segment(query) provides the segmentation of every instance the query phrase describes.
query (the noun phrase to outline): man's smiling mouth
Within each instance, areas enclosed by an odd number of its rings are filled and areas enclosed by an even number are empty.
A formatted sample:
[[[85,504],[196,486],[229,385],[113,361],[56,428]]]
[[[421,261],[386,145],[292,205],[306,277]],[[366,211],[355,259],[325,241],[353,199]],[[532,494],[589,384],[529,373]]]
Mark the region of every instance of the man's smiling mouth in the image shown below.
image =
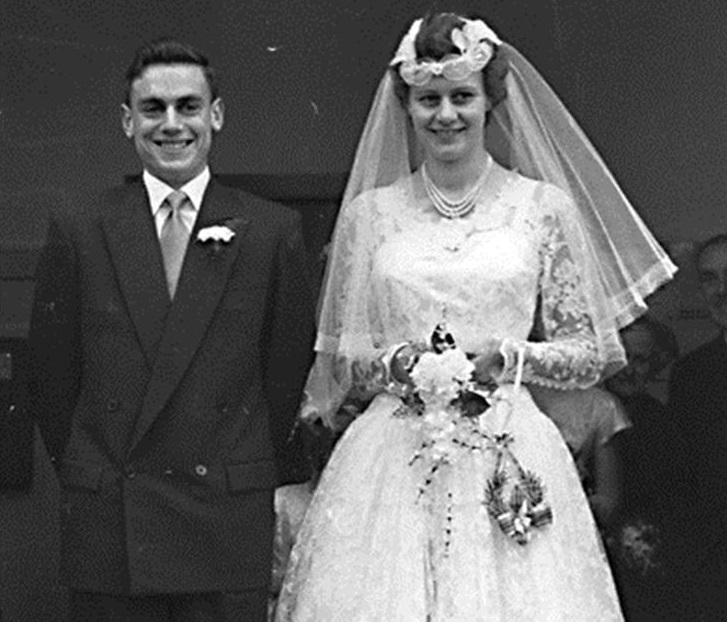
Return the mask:
[[[183,140],[157,140],[153,141],[156,146],[163,149],[176,150],[181,150],[187,147],[193,143],[193,139],[187,139]]]

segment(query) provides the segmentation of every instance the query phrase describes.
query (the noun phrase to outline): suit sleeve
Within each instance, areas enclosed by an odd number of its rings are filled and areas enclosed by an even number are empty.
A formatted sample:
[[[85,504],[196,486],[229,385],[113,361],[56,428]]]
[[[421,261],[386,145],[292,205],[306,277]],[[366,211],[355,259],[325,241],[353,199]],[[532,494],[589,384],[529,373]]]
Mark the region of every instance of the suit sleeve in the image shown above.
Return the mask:
[[[71,419],[77,396],[81,368],[80,355],[80,288],[76,255],[68,225],[64,226],[59,219],[53,218],[50,224],[47,239],[36,270],[35,287],[29,338],[29,363],[27,389],[29,415],[38,423],[51,460],[55,461],[61,457],[69,436]]]
[[[293,433],[297,413],[299,409],[304,382],[312,360],[312,348],[314,332],[314,307],[312,286],[299,216],[295,213],[279,244],[276,259],[276,279],[271,293],[266,334],[265,361],[265,376],[266,390],[272,413],[272,431],[278,467],[278,481],[280,485],[308,480],[310,473],[304,454],[301,438]]]

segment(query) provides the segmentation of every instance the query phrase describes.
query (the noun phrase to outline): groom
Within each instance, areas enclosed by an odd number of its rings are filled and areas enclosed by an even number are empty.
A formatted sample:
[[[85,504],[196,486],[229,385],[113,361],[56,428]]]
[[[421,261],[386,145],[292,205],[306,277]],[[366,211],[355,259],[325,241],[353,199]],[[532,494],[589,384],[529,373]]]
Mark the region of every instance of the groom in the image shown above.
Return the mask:
[[[144,175],[124,185],[77,201],[70,213],[54,215],[38,270],[31,331],[30,409],[40,424],[62,484],[62,573],[71,590],[70,620],[260,621],[264,619],[270,575],[274,487],[308,478],[289,438],[309,361],[313,326],[312,304],[299,220],[293,211],[220,184],[209,174],[208,159],[214,135],[223,128],[224,112],[213,71],[204,55],[184,44],[165,39],[140,48],[129,69],[121,122],[141,161]]]

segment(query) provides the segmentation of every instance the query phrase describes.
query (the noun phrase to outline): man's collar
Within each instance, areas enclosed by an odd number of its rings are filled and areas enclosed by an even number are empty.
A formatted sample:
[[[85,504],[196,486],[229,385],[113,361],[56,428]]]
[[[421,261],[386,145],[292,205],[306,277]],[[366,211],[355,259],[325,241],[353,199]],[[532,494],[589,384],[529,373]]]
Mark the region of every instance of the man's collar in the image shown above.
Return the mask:
[[[170,186],[158,178],[154,176],[145,169],[143,173],[143,181],[149,197],[152,214],[156,213],[164,200],[174,189]],[[210,168],[207,166],[199,175],[182,186],[180,190],[186,193],[193,205],[196,211],[200,209],[204,194],[211,177]]]

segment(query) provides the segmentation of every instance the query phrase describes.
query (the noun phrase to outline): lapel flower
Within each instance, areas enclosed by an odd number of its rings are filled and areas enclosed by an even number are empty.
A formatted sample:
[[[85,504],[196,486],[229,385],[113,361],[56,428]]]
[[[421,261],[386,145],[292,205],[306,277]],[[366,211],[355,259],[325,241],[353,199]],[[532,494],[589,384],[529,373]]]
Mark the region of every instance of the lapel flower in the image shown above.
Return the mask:
[[[209,249],[213,255],[218,255],[224,247],[230,244],[233,240],[236,234],[234,226],[223,223],[208,226],[200,228],[197,234],[196,241]]]
[[[229,243],[235,237],[235,231],[225,225],[215,225],[200,229],[197,236],[197,240],[204,244],[208,242]]]

